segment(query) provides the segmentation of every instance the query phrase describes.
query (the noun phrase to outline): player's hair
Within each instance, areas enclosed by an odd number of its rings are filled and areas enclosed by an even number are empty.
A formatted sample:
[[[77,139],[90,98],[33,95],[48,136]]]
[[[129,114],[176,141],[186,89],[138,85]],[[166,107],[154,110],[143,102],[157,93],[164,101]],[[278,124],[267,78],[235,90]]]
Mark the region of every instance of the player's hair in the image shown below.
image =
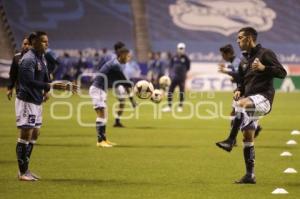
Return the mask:
[[[28,35],[24,35],[22,39],[22,41],[26,39],[29,40],[29,36]]]
[[[241,32],[245,32],[243,33],[247,36],[251,36],[254,42],[255,41],[256,41],[258,33],[257,32],[253,27],[246,27],[242,28],[238,31]]]
[[[126,54],[130,52],[126,47],[123,47],[119,49],[116,51],[116,53],[118,57],[122,55],[122,54]]]
[[[234,53],[234,49],[232,45],[231,44],[227,44],[225,45],[221,47],[220,46],[220,50],[219,48],[220,52],[228,54],[227,53],[235,54]]]
[[[114,48],[115,52],[116,52],[120,49],[126,46],[125,45],[123,42],[119,41],[114,44]]]
[[[28,37],[28,38],[30,45],[32,45],[32,41],[35,39],[40,38],[42,36],[47,35],[47,33],[43,31],[34,31],[33,33],[32,31]]]

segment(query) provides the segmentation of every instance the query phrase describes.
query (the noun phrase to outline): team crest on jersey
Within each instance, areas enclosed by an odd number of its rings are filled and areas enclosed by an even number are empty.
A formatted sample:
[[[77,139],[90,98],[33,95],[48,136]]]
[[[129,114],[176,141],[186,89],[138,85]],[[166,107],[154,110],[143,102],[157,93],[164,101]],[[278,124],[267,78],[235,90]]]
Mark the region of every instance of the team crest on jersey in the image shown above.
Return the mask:
[[[268,8],[262,0],[178,0],[175,4],[169,6],[170,16],[171,14],[174,24],[184,29],[193,30],[208,31],[220,33],[227,36],[238,31],[241,27],[249,26],[253,27],[258,31],[266,31],[271,29],[273,25],[273,21],[277,15],[272,9]]]

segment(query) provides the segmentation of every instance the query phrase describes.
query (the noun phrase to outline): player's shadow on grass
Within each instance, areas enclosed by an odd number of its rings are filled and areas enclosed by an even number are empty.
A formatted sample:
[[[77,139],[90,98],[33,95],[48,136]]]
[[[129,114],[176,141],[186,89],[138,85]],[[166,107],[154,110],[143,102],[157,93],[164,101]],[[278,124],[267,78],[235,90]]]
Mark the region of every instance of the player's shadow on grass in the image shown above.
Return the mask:
[[[263,131],[273,131],[286,132],[290,132],[291,130],[291,128],[286,127],[288,128],[273,128],[263,127]]]
[[[147,148],[145,149],[149,148],[166,149],[175,149],[186,148],[190,148],[193,146],[185,145],[119,145],[115,147],[122,148]]]
[[[43,137],[48,137],[52,138],[59,137],[57,138],[66,137],[68,138],[73,137],[71,138],[78,137],[78,138],[85,137],[91,137],[91,134],[81,133],[83,134],[66,134],[52,135],[43,135]]]
[[[133,182],[122,180],[109,179],[105,180],[101,179],[44,179],[41,181],[46,182],[52,182],[58,184],[62,184],[81,185],[104,185],[111,186],[116,185],[114,186],[127,185],[151,185],[151,183],[147,182]]]
[[[144,129],[142,130],[151,129],[149,130],[153,129],[157,129],[160,127],[152,126],[138,126],[136,127],[128,127],[128,129]]]
[[[36,145],[39,147],[88,147],[91,145],[87,144],[72,144],[68,143],[64,144],[53,144],[45,143],[41,143]]]
[[[0,160],[0,165],[3,164],[7,165],[11,164],[15,164],[18,162],[15,160]]]
[[[300,182],[289,182],[285,184],[286,186],[299,187],[300,187]]]
[[[4,138],[9,137],[7,138],[12,137],[16,137],[16,135],[14,134],[5,134],[1,135],[1,138]]]
[[[282,145],[284,146],[280,145],[257,145],[256,148],[269,149],[286,149],[286,146]]]
[[[202,127],[196,127],[198,128],[192,127],[188,127],[184,126],[180,127],[176,126],[177,127],[171,126],[162,126],[164,127],[160,126],[137,126],[135,127],[128,127],[125,129],[141,129],[145,130],[150,129],[148,130],[155,129],[173,129],[190,130],[194,130],[196,129],[200,131],[201,130],[222,130],[225,128],[213,126],[206,127],[208,126]]]

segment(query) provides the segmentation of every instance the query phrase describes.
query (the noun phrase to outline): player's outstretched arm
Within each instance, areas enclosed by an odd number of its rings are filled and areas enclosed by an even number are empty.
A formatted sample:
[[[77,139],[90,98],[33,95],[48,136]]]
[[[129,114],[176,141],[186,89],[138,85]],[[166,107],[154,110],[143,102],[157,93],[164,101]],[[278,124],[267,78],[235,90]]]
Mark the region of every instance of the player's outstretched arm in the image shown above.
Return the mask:
[[[79,88],[78,85],[75,84],[71,82],[67,81],[55,81],[51,83],[50,84],[51,88],[56,90],[71,91],[73,92],[71,93],[77,93]]]

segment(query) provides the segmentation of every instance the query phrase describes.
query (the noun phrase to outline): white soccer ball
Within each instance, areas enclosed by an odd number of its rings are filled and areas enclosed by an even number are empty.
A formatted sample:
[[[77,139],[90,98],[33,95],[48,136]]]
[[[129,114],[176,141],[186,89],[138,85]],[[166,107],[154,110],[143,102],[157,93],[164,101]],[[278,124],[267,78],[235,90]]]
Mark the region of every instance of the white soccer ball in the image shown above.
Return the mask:
[[[149,99],[151,96],[154,90],[154,88],[152,84],[152,83],[149,82],[145,80],[141,80],[137,82],[134,87],[134,92],[138,98],[143,99]]]
[[[160,103],[162,101],[163,97],[163,92],[160,90],[159,89],[155,89],[153,92],[151,97],[150,100],[155,103]]]
[[[171,85],[171,81],[170,77],[166,76],[162,76],[161,78],[160,76],[159,83],[160,87],[163,88],[169,87]]]

